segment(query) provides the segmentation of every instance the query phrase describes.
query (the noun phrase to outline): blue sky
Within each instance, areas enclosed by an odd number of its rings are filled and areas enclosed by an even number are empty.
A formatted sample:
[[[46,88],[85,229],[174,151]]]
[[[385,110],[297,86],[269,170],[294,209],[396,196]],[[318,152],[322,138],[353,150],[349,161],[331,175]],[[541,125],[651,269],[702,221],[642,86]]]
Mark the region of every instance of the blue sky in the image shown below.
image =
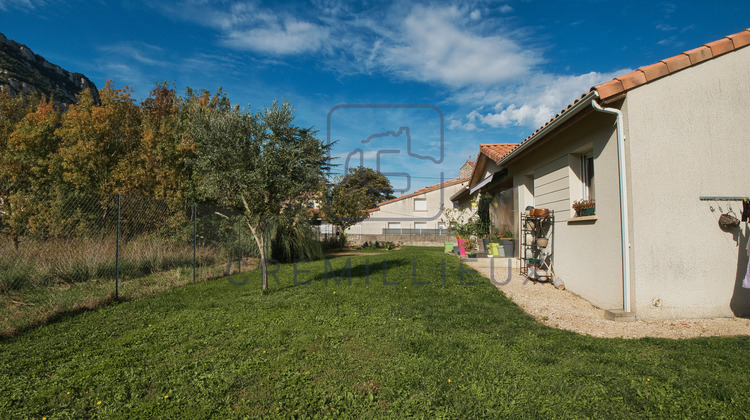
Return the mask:
[[[290,101],[296,109],[298,125],[319,129],[319,138],[338,141],[333,149],[342,170],[347,159],[376,168],[379,156],[382,172],[390,174],[395,188],[407,192],[454,177],[465,160],[476,157],[479,143],[519,142],[590,87],[618,75],[750,27],[750,2],[638,1],[481,1],[423,2],[405,1],[352,3],[343,1],[279,2],[190,0],[177,2],[129,0],[110,1],[0,0],[0,32],[67,70],[86,74],[98,87],[111,78],[117,87],[131,85],[137,98],[144,98],[157,81],[169,81],[182,93],[186,87],[216,91],[221,85],[232,101],[256,109],[281,98]],[[409,153],[406,131],[412,145]]]

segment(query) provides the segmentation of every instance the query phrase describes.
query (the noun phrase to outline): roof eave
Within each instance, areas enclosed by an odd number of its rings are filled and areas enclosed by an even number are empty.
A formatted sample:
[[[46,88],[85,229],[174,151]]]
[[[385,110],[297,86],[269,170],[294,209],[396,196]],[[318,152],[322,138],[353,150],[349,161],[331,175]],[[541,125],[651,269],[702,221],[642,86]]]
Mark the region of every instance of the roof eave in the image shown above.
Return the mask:
[[[467,186],[463,187],[448,199],[452,202],[456,201],[464,195],[469,192],[469,188],[470,187]]]
[[[494,164],[502,166],[522,153],[531,146],[551,132],[579,113],[579,112],[588,108],[593,100],[599,96],[596,90],[592,90],[569,108],[548,123],[510,152]]]

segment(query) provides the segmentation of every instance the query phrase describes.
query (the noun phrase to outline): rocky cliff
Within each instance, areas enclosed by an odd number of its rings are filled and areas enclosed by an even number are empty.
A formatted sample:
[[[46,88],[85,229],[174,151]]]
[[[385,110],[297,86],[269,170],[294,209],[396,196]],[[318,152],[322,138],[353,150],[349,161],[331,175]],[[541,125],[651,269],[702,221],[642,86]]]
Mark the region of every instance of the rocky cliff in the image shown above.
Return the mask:
[[[42,57],[34,53],[24,45],[8,39],[0,32],[0,90],[16,95],[22,92],[26,94],[41,93],[59,104],[71,104],[75,102],[75,95],[87,88],[91,90],[94,99],[98,102],[98,92],[96,86],[83,74],[69,72],[49,62]]]

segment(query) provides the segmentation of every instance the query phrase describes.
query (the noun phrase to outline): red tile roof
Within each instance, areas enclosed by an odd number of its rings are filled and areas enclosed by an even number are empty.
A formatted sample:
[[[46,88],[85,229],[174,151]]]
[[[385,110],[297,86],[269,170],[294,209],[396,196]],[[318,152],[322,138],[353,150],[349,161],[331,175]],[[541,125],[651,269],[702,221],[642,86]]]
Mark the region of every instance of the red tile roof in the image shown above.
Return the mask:
[[[612,99],[630,90],[697,64],[704,61],[712,59],[726,53],[740,49],[750,44],[750,27],[740,32],[706,44],[701,47],[684,52],[676,56],[664,59],[656,63],[642,67],[635,71],[592,87],[589,92],[582,95],[516,146],[519,147],[527,143],[561,116],[571,109],[580,101],[595,91],[602,100]]]
[[[377,207],[369,210],[371,212],[379,210],[381,206],[405,199],[440,189],[441,188],[452,186],[467,181],[471,178],[456,178],[449,180],[420,189],[410,194],[398,197],[378,203],[377,202]]]
[[[750,28],[734,34],[727,36],[719,40],[708,43],[700,47],[686,51],[676,56],[662,60],[657,63],[642,67],[630,73],[593,87],[591,91],[596,90],[601,98],[605,100],[652,81],[729,52],[737,50],[750,44]]]
[[[517,143],[496,143],[494,144],[480,144],[480,154],[483,154],[489,158],[494,162],[498,162],[518,145]],[[478,155],[477,161],[479,161],[479,157]]]

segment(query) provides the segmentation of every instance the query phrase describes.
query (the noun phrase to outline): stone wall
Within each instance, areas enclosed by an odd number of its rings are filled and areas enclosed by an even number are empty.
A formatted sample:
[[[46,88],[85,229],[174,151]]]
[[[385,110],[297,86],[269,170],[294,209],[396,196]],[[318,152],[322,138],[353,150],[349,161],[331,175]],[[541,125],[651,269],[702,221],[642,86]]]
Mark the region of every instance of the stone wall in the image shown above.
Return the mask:
[[[390,242],[400,245],[423,246],[430,246],[443,247],[444,242],[451,242],[456,243],[455,237],[446,235],[424,235],[368,234],[347,234],[347,244],[356,246],[360,246],[366,242],[371,244],[377,241],[381,243]]]

